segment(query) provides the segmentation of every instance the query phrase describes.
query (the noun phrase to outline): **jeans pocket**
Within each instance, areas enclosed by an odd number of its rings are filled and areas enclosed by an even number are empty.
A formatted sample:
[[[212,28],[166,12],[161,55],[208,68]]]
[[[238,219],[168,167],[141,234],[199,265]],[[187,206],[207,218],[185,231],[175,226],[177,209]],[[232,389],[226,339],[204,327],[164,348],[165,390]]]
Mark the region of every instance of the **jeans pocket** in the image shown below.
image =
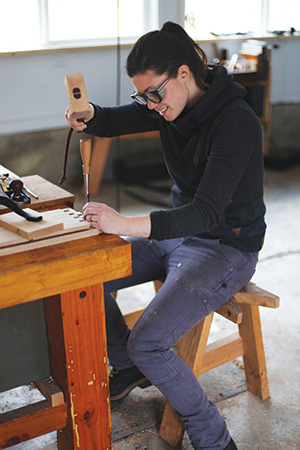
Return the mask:
[[[258,260],[258,252],[251,253],[245,252],[233,247],[228,245],[224,243],[220,240],[218,240],[218,244],[220,252],[228,263],[232,268],[241,267],[241,265],[248,265],[249,263],[254,265],[255,268]]]

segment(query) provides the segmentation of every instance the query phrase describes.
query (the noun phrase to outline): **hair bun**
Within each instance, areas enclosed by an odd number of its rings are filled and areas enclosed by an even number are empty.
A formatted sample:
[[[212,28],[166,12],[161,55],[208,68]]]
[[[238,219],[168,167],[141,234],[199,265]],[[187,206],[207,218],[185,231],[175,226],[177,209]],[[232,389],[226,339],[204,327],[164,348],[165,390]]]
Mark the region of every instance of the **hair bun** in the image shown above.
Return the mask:
[[[178,30],[180,27],[179,25],[173,22],[169,21],[164,23],[162,29],[161,27],[161,31],[174,32],[178,32]]]

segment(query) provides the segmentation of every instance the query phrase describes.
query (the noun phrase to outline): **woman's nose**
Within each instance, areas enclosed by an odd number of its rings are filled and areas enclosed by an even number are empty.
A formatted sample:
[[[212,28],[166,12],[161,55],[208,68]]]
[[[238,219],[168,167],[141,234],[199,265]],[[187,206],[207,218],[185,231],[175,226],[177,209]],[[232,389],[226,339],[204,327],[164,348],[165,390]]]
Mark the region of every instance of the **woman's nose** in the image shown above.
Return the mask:
[[[152,102],[149,100],[147,100],[147,106],[149,110],[151,110],[155,109],[155,108],[157,104],[153,102]]]

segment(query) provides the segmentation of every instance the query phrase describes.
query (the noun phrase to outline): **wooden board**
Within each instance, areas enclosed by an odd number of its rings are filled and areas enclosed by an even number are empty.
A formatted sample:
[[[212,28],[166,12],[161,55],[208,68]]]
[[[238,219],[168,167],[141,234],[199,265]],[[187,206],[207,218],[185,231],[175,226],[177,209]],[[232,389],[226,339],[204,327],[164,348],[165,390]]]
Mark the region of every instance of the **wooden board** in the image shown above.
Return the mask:
[[[28,239],[25,238],[11,231],[7,230],[1,226],[0,227],[0,248],[2,247],[11,246],[19,244],[28,242]]]
[[[44,238],[51,236],[57,236],[89,229],[90,226],[88,222],[83,219],[82,214],[77,212],[70,208],[63,209],[60,209],[42,212],[43,220],[39,222],[30,222],[14,213],[10,213],[0,216],[0,248],[8,247],[13,245],[20,244],[33,240]],[[35,212],[28,209],[29,212],[35,213]]]
[[[2,248],[0,246],[0,257],[7,255],[15,254],[30,250],[33,250],[46,247],[68,242],[82,239],[101,234],[100,230],[93,228],[88,229],[75,232],[72,232],[58,236],[49,237],[34,241],[29,241],[23,238],[27,242],[23,243],[17,243],[17,245],[12,245]],[[9,233],[13,234],[12,232]]]
[[[32,240],[44,237],[64,229],[64,225],[61,220],[57,221],[56,218],[47,217],[43,213],[43,219],[38,222],[32,222],[27,220],[23,217],[13,212],[0,216],[0,225],[7,230],[11,231],[20,235],[29,240]],[[35,216],[39,216],[40,214],[34,211],[29,208],[23,210]]]

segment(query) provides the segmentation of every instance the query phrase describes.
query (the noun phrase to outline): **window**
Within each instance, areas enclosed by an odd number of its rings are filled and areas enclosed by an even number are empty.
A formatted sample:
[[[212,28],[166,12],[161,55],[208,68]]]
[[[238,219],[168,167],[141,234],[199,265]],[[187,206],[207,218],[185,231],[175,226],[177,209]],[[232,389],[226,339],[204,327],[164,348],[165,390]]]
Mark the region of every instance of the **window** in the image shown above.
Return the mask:
[[[132,41],[145,32],[157,26],[157,0],[34,0],[0,0],[0,51],[28,50],[63,45],[80,44],[90,42],[112,43],[118,35],[123,39]]]
[[[293,28],[299,31],[300,29],[300,0],[285,0],[283,5],[282,0],[268,0],[268,20],[267,27],[268,31],[289,31]]]
[[[212,2],[201,2],[198,0],[185,0],[185,30],[195,39],[210,39],[215,35],[222,35],[243,34],[250,33],[254,35],[264,35],[269,31],[279,30],[290,31],[291,27],[300,30],[300,4],[299,0],[286,0],[283,9],[282,4],[282,0],[229,0],[216,0]]]
[[[119,35],[126,38],[132,38],[140,35],[144,33],[144,8],[143,1],[139,0],[102,1],[96,0],[48,0],[48,34],[50,42],[61,41],[76,41],[86,39],[92,40],[97,39],[111,39]],[[120,18],[118,25],[118,14]]]
[[[281,0],[217,0],[211,1],[189,0],[164,0],[164,8],[162,8],[163,0],[8,0],[0,0],[0,52],[11,51],[31,50],[64,46],[73,46],[95,44],[115,44],[117,35],[121,36],[121,42],[133,42],[138,37],[149,30],[157,28],[162,21],[159,17],[159,11],[164,17],[172,6],[180,7],[184,4],[185,19],[184,24],[186,31],[195,39],[212,39],[212,34],[219,35],[244,34],[250,32],[254,35],[264,36],[267,31],[289,31],[293,28],[300,31],[300,0],[285,0],[283,8]]]
[[[39,4],[38,0],[8,0],[0,0],[0,51],[23,49],[24,48],[35,48],[40,42],[40,25]]]

